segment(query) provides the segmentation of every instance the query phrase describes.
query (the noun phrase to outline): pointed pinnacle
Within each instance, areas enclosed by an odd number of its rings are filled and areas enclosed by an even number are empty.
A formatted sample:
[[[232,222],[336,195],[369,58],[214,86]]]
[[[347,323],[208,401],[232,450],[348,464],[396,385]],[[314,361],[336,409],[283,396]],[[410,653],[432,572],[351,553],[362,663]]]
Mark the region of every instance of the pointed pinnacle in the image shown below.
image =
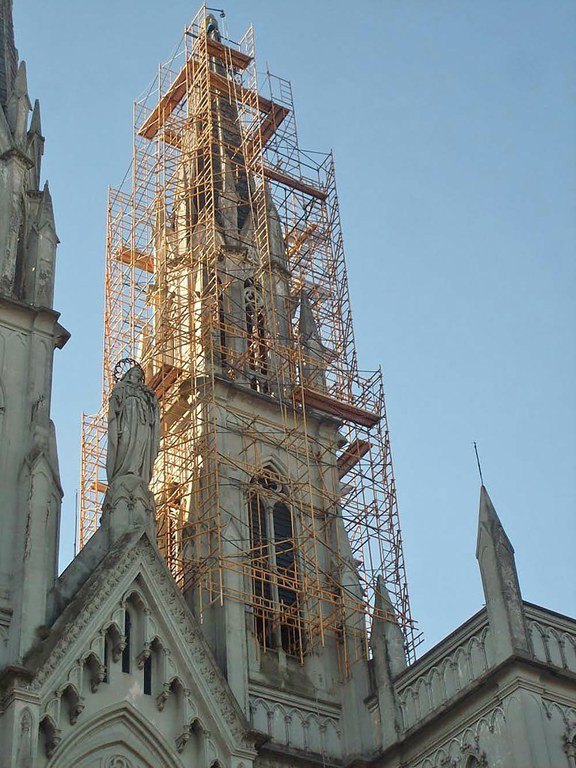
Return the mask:
[[[27,96],[28,94],[27,77],[25,60],[19,64],[17,75],[15,81],[14,89],[17,97]]]
[[[40,229],[47,226],[53,231],[56,244],[60,242],[56,230],[55,219],[51,194],[49,188],[48,182],[46,181],[43,189],[41,202],[39,207],[37,219],[37,227]]]
[[[40,109],[40,104],[38,99],[36,99],[34,105],[29,131],[30,134],[35,134],[42,138],[41,122]]]
[[[54,225],[54,214],[51,194],[49,188],[48,181],[46,181],[43,189],[39,217],[40,221],[43,222],[47,221]]]
[[[306,292],[302,289],[300,304],[300,321],[299,319],[300,332],[303,337],[307,339],[319,335],[315,319],[311,307],[309,298]]]
[[[385,585],[383,576],[379,574],[376,579],[375,598],[374,606],[376,611],[382,611],[396,615],[394,607],[391,600],[390,595]]]
[[[512,554],[514,553],[513,547],[508,537],[500,520],[488,493],[484,485],[481,486],[478,525],[478,535],[477,558],[478,555],[480,539],[483,529],[494,541],[498,538],[508,546]]]

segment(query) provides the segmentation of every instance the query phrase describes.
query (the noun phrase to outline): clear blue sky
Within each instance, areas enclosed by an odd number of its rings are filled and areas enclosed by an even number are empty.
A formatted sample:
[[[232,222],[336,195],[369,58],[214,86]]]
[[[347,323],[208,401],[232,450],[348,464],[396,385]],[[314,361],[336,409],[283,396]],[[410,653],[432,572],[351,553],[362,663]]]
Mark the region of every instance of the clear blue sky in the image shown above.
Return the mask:
[[[567,614],[575,612],[576,467],[576,107],[573,99],[576,76],[576,4],[571,0],[371,0],[358,5],[339,0],[237,0],[226,5],[228,34],[237,40],[253,21],[260,67],[292,80],[301,144],[305,149],[334,149],[360,363],[365,370],[383,366],[412,608],[429,647],[484,604],[475,553],[479,481],[471,442],[478,441],[486,485],[515,548],[524,598]],[[96,412],[100,399],[106,202],[107,185],[120,183],[131,159],[132,103],[155,76],[159,62],[168,58],[197,7],[188,0],[83,0],[14,0],[17,46],[27,62],[31,97],[40,97],[46,143],[44,174],[50,181],[60,239],[56,305],[73,339],[56,356],[53,416],[57,426],[64,493],[62,564],[72,556],[75,491],[79,484],[80,411]]]

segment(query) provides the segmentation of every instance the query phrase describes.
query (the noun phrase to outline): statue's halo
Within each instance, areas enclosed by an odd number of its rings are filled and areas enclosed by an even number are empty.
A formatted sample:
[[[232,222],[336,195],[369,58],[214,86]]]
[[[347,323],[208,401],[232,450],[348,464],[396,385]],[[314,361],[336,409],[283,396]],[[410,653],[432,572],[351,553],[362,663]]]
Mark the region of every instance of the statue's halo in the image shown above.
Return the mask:
[[[135,367],[139,369],[144,374],[142,367],[137,361],[132,358],[126,358],[122,359],[116,363],[113,373],[114,382],[116,383],[131,369]]]

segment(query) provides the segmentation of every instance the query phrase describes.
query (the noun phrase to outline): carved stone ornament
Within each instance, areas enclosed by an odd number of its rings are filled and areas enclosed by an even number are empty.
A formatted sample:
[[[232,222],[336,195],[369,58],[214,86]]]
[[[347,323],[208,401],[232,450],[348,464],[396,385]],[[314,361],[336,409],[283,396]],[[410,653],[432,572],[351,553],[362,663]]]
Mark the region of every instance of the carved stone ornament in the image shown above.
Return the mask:
[[[41,723],[45,736],[45,753],[47,758],[51,758],[60,743],[62,739],[61,735],[61,731],[56,725],[51,717],[45,717]]]
[[[181,754],[185,747],[191,736],[191,733],[189,729],[187,729],[177,738],[175,742],[176,744],[176,748],[179,754]]]
[[[156,701],[157,707],[159,711],[163,711],[163,710],[171,692],[171,685],[168,683],[164,683],[163,688],[161,692],[157,697]]]
[[[576,768],[576,728],[567,729],[564,734],[563,739],[564,744],[563,745],[564,751],[567,757],[570,768]]]
[[[147,660],[151,657],[151,652],[152,654],[151,648],[149,643],[145,643],[144,649],[139,653],[136,659],[137,667],[139,669],[143,669]]]
[[[117,663],[120,659],[125,648],[126,648],[127,642],[126,636],[123,634],[119,634],[115,643],[113,644],[111,654],[113,663]]]
[[[131,762],[126,758],[120,755],[115,755],[107,759],[105,763],[105,768],[132,768]]]
[[[32,716],[29,710],[25,709],[22,714],[20,720],[20,729],[19,740],[16,764],[18,768],[33,768],[32,755],[32,727],[33,723]]]
[[[225,684],[215,667],[204,638],[196,627],[182,596],[173,582],[167,575],[164,564],[148,539],[144,536],[139,542],[136,550],[123,544],[110,553],[114,564],[106,572],[106,577],[93,579],[82,596],[83,608],[59,635],[58,640],[45,662],[38,671],[31,685],[32,692],[41,689],[49,679],[61,666],[71,649],[92,619],[102,612],[111,595],[126,578],[128,573],[132,573],[134,578],[143,569],[148,572],[160,595],[160,600],[176,626],[176,630],[194,660],[195,677],[200,688],[209,699],[213,708],[226,724],[238,747],[253,748],[253,742],[247,738],[245,722],[239,709],[231,699]]]

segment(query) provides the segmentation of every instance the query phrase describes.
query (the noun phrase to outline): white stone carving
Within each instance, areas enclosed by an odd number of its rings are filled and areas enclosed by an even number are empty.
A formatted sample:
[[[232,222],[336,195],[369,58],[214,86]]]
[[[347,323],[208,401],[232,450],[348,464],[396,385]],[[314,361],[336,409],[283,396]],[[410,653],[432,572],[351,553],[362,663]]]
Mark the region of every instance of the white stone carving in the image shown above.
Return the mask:
[[[132,366],[115,385],[110,396],[108,419],[108,450],[106,467],[109,485],[117,478],[127,475],[134,475],[148,484],[152,476],[153,465],[159,450],[160,422],[158,400],[154,391],[144,384],[144,373],[139,366]]]
[[[102,616],[105,602],[110,602],[110,594],[122,583],[126,584],[126,574],[131,571],[134,586],[140,572],[145,572],[157,591],[162,609],[175,625],[180,641],[184,642],[192,658],[195,677],[200,680],[210,699],[210,707],[222,717],[237,748],[254,749],[246,734],[246,726],[239,709],[233,700],[206,646],[204,638],[195,626],[183,598],[167,572],[163,563],[147,538],[143,537],[136,548],[128,549],[122,544],[112,559],[113,566],[106,570],[105,577],[87,583],[80,611],[59,635],[54,645],[29,686],[32,691],[42,691],[52,676],[56,678],[51,689],[44,691],[45,700],[55,695],[49,691],[63,690],[68,680],[78,684],[78,666],[82,672],[82,662],[90,664],[83,677],[90,671],[88,690],[99,693],[105,669],[103,659],[98,659],[92,649],[83,657],[68,660],[71,650],[96,616]],[[158,642],[159,669],[163,669],[164,680],[169,684],[177,677],[186,698],[189,694],[183,687],[190,670],[179,670],[173,656],[167,650],[165,640],[156,636],[150,639]],[[94,640],[102,635],[104,627],[118,637],[117,608],[112,607],[108,618],[95,623],[93,634],[83,642],[85,648],[105,647]],[[179,725],[179,735],[183,735],[192,719],[189,706]],[[71,724],[61,719],[60,711],[55,711],[51,721],[55,730]],[[140,589],[138,593],[142,603],[142,610],[149,610],[144,592]],[[123,592],[125,596],[134,593],[134,587]],[[81,695],[87,694],[79,688]]]
[[[33,768],[32,735],[33,719],[30,711],[27,707],[22,713],[20,720],[20,730],[17,757],[16,764],[17,768]]]

